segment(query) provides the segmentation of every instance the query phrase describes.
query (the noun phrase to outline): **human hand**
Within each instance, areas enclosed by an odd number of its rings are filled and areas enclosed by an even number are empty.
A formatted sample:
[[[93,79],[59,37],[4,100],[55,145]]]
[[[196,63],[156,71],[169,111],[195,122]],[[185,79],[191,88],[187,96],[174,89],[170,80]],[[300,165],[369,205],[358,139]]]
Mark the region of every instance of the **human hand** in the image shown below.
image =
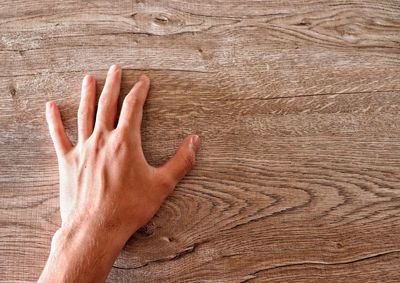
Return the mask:
[[[83,83],[78,116],[78,142],[73,146],[65,132],[59,111],[54,102],[47,102],[46,107],[46,117],[58,159],[60,179],[60,208],[62,224],[54,245],[59,246],[63,238],[78,238],[75,243],[79,245],[90,238],[119,250],[134,232],[150,220],[160,207],[165,198],[169,195],[181,178],[187,174],[194,165],[196,152],[200,146],[200,141],[197,135],[190,135],[184,139],[175,155],[161,167],[154,167],[148,164],[142,152],[140,130],[143,108],[150,85],[149,77],[141,76],[124,100],[119,119],[116,128],[117,106],[121,80],[121,68],[115,65],[110,68],[98,105],[97,113],[95,119],[96,82],[92,76],[86,76]]]

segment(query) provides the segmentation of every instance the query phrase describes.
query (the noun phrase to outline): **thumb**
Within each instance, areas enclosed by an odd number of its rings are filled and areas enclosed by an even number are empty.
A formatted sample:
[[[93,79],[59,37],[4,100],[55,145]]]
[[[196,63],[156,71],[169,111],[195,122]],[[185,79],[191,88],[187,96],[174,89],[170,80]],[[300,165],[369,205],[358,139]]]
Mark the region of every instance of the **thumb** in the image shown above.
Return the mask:
[[[180,146],[173,157],[170,159],[160,168],[161,172],[160,172],[163,177],[170,180],[172,179],[174,186],[192,169],[195,163],[195,157],[196,153],[200,147],[201,142],[197,135],[188,135],[182,142]]]

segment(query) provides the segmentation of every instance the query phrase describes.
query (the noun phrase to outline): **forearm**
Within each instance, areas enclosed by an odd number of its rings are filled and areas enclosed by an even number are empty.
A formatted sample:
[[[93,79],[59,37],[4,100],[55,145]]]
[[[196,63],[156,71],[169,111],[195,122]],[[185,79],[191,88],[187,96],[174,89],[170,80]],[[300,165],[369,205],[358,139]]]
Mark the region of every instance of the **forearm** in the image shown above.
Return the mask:
[[[87,223],[76,225],[72,225],[68,227],[63,227],[58,230],[53,237],[50,254],[44,270],[38,282],[104,282],[111,269],[112,265],[119,253],[125,243],[125,239],[121,238],[120,236],[116,237],[116,233],[108,231]]]

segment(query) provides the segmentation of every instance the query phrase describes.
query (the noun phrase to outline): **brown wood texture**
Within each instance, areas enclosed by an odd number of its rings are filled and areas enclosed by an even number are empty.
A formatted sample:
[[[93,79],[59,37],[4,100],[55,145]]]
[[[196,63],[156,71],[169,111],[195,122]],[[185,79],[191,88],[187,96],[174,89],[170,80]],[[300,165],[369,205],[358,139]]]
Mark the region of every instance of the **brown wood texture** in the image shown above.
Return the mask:
[[[58,101],[69,134],[76,140],[76,117],[81,79],[86,72],[94,74],[102,87],[108,66],[116,62],[124,67],[122,91],[124,95],[142,72],[152,78],[152,88],[145,109],[142,133],[145,153],[151,164],[160,164],[168,158],[185,135],[193,131],[201,136],[203,143],[196,167],[177,187],[151,222],[132,237],[116,262],[108,278],[108,282],[399,282],[400,275],[400,1],[381,0],[279,1],[157,1],[143,0],[98,1],[2,0],[0,7],[0,282],[28,282],[36,280],[47,257],[51,237],[59,224],[57,163],[44,118],[44,103],[50,99]]]

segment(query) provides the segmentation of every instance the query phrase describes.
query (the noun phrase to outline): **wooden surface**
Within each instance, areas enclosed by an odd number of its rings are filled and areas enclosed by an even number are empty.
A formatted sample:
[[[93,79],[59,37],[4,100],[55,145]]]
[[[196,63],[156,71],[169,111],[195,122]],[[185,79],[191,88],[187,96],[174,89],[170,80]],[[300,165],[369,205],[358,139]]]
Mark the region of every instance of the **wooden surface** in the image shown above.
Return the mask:
[[[151,222],[132,237],[114,265],[108,282],[399,282],[400,273],[400,1],[381,0],[279,1],[126,1],[26,1],[2,0],[0,11],[0,282],[24,282],[36,280],[47,257],[51,236],[59,225],[58,200],[58,176],[56,160],[44,118],[44,103],[52,99],[58,101],[69,134],[76,140],[76,117],[81,79],[86,72],[94,74],[102,87],[109,64],[120,63],[124,68],[122,88],[124,95],[142,72],[152,78],[152,89],[145,107],[143,137],[145,154],[152,164],[160,164],[168,158],[187,133],[194,132],[201,136],[203,144],[195,170],[183,181]]]

